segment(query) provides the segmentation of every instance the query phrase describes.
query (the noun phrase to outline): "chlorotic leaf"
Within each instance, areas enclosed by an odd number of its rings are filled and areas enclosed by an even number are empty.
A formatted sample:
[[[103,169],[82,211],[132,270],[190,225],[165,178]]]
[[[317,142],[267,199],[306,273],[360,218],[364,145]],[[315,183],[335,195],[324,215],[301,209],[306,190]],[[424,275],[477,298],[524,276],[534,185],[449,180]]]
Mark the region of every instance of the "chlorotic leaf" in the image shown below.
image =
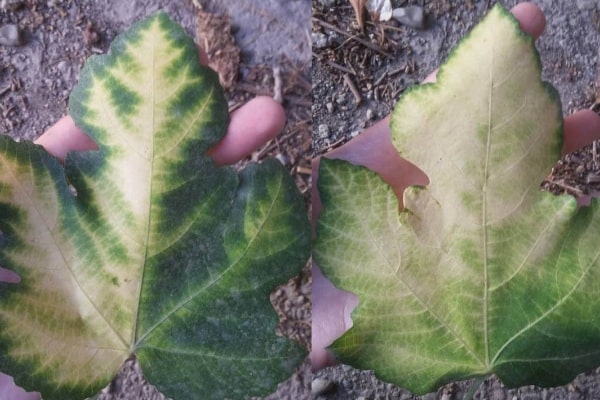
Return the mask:
[[[0,265],[21,275],[20,284],[0,283],[0,371],[11,374],[22,388],[40,391],[45,399],[74,399],[92,396],[115,376],[121,363],[134,354],[149,381],[173,399],[201,398],[205,399],[242,398],[267,394],[289,375],[306,354],[300,346],[275,334],[277,317],[268,299],[271,291],[301,269],[309,256],[309,228],[302,200],[286,170],[275,160],[249,165],[239,175],[233,168],[218,168],[205,152],[225,134],[229,120],[227,104],[214,72],[200,65],[194,41],[162,12],[140,22],[114,40],[108,55],[90,57],[70,98],[70,113],[76,123],[98,143],[99,151],[69,154],[64,167],[41,147],[0,136]]]
[[[431,181],[427,187],[410,187],[404,194],[404,210],[399,214],[395,193],[375,173],[342,161],[322,160],[319,185],[324,208],[318,223],[315,259],[336,285],[359,295],[359,304],[353,313],[354,326],[331,347],[341,361],[365,369],[373,369],[380,377],[418,393],[430,392],[443,383],[496,373],[509,388],[529,384],[548,386],[564,384],[579,373],[600,364],[600,266],[599,255],[600,219],[598,203],[578,209],[574,198],[541,192],[538,186],[560,155],[562,124],[560,101],[553,87],[541,81],[541,65],[532,38],[522,32],[516,20],[502,6],[495,6],[484,20],[458,45],[438,74],[436,83],[412,88],[399,101],[391,117],[392,140],[401,155],[423,169]]]

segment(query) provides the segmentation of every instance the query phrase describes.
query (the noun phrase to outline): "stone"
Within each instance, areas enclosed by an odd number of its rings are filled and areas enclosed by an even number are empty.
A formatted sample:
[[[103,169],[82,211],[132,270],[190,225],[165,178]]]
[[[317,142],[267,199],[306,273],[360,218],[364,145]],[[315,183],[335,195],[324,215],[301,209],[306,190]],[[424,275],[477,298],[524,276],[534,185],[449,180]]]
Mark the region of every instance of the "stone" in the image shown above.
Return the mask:
[[[398,8],[393,10],[392,14],[392,18],[393,18],[402,24],[414,28],[419,29],[423,29],[425,21],[424,11],[422,7],[418,6],[407,6],[409,7]]]
[[[391,19],[393,11],[392,9],[392,5],[390,0],[367,0],[366,7],[370,15],[378,16],[378,21],[388,21]]]
[[[347,102],[347,98],[345,93],[341,93],[335,100],[338,104],[345,104]]]
[[[318,126],[318,129],[319,137],[324,138],[328,137],[329,133],[329,128],[326,124],[322,124]]]
[[[597,7],[596,0],[577,0],[576,3],[578,9],[583,11],[592,10]]]
[[[19,27],[15,24],[8,24],[0,27],[0,45],[13,46],[19,46],[23,44],[23,40],[21,31]]]
[[[0,9],[6,10],[9,11],[13,11],[17,10],[22,6],[24,2],[21,0],[0,0]]]
[[[282,165],[286,166],[288,163],[287,157],[283,154],[280,153],[275,156],[275,157]]]
[[[529,393],[521,396],[521,400],[542,400],[541,396],[539,394],[535,393]]]
[[[335,5],[335,1],[337,0],[319,0],[319,1],[323,6],[328,7],[333,7]]]
[[[311,383],[311,394],[315,397],[320,396],[326,394],[330,392],[335,388],[335,384],[331,380],[322,378],[315,378]]]
[[[324,48],[328,46],[328,38],[325,34],[316,32],[312,32],[311,35],[312,44],[314,48],[320,49]]]

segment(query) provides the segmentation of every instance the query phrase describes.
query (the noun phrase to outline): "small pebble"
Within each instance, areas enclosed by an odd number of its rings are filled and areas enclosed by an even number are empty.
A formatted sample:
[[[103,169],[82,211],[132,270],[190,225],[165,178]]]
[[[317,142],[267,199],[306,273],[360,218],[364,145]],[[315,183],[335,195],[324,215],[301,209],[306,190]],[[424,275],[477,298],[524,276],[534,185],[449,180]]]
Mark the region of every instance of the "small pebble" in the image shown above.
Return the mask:
[[[312,34],[311,32],[311,37],[312,43],[314,48],[319,49],[320,49],[324,48],[328,46],[328,39],[326,35],[322,33],[314,32]]]
[[[492,393],[491,400],[506,400],[506,392],[500,389],[494,389],[494,390]]]
[[[366,7],[370,15],[374,16],[378,16],[378,21],[389,21],[392,15],[392,3],[388,0],[371,0],[367,2]]]
[[[280,153],[275,156],[275,157],[283,166],[287,165],[287,157],[284,155]]]
[[[551,397],[551,395],[550,395],[548,390],[547,389],[543,389],[542,392],[542,400],[549,400]]]
[[[335,387],[335,383],[327,379],[319,378],[315,378],[311,384],[311,394],[315,397],[326,394],[332,391]]]
[[[331,113],[333,112],[334,108],[334,107],[333,103],[329,102],[327,104],[326,102],[326,107],[328,112]]]
[[[339,104],[345,104],[347,100],[346,94],[344,93],[342,93],[336,98],[336,102]]]
[[[319,137],[321,138],[325,138],[328,137],[329,133],[329,128],[326,124],[322,124],[318,126]]]
[[[60,61],[57,65],[57,69],[61,72],[66,72],[69,67],[69,66],[68,62],[63,60],[64,61]]]
[[[319,0],[319,1],[323,6],[327,7],[331,7],[335,5],[335,0]]]
[[[366,113],[366,117],[368,120],[372,120],[375,116],[375,112],[371,109],[367,109]]]
[[[414,28],[419,29],[423,29],[425,20],[424,15],[424,11],[422,7],[418,6],[407,6],[409,7],[398,8],[393,10],[392,17],[402,24]]]
[[[540,395],[536,393],[528,393],[530,394],[525,394],[521,396],[521,400],[542,400]]]
[[[578,9],[583,11],[586,10],[591,10],[595,8],[596,8],[596,0],[577,0],[576,2]]]
[[[19,28],[16,24],[8,24],[0,27],[0,45],[14,46],[18,46],[23,44],[22,34]]]
[[[88,21],[88,23],[83,31],[83,35],[84,41],[87,45],[91,45],[99,43],[100,39],[100,35],[98,33],[94,28],[92,23]]]
[[[23,1],[21,0],[0,0],[0,9],[2,9],[10,11],[14,11],[18,9],[23,5]]]
[[[340,44],[343,42],[343,39],[338,33],[334,32],[330,32],[328,35],[328,45],[331,46],[335,45]]]

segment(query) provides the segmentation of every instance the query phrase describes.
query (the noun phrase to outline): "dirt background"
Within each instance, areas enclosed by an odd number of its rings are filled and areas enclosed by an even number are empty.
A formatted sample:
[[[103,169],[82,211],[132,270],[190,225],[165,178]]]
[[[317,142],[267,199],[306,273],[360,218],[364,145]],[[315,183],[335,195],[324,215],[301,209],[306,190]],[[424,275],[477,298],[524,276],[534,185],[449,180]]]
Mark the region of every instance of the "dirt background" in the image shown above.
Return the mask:
[[[69,94],[76,82],[84,62],[90,55],[105,53],[112,39],[140,19],[159,10],[164,10],[198,42],[199,11],[230,16],[231,31],[221,25],[209,34],[210,40],[222,41],[233,31],[234,45],[240,50],[240,64],[233,67],[219,63],[222,68],[232,67],[234,83],[226,92],[232,112],[250,98],[260,94],[278,97],[285,108],[288,121],[282,134],[242,162],[240,166],[250,160],[257,161],[269,156],[275,157],[289,168],[309,207],[310,168],[310,0],[294,0],[286,1],[268,0],[257,2],[238,0],[131,0],[1,0],[0,5],[0,28],[16,23],[20,33],[17,45],[0,44],[0,134],[7,134],[18,140],[34,140],[66,113]],[[301,274],[273,293],[272,301],[283,320],[279,330],[307,345],[310,341],[310,272],[306,267]],[[161,399],[165,398],[145,381],[136,362],[126,362],[115,380],[100,394],[99,399]],[[307,362],[267,399],[300,399],[309,397],[309,369]],[[205,21],[213,18],[205,15]],[[3,38],[0,30],[0,43]]]
[[[354,12],[348,0],[312,0],[313,22],[311,37],[313,44],[312,82],[313,86],[313,151],[315,155],[323,154],[359,134],[362,130],[390,113],[397,99],[408,85],[417,84],[441,63],[460,38],[475,25],[496,1],[478,0],[450,0],[410,1],[392,0],[393,6],[421,5],[426,13],[425,28],[419,30],[388,22],[384,24],[367,21],[364,34],[358,31]],[[536,42],[543,65],[543,79],[552,83],[560,93],[565,115],[579,109],[595,107],[598,98],[597,67],[600,33],[600,2],[593,0],[536,0],[548,19],[545,34]],[[318,399],[354,399],[358,400],[395,399],[462,399],[471,382],[462,382],[451,384],[423,397],[417,397],[398,387],[377,380],[372,372],[356,370],[348,366],[341,365],[316,372],[313,379],[324,379],[319,383],[328,390],[314,393]],[[570,384],[562,387],[547,389],[531,386],[508,390],[494,377],[487,379],[473,398],[499,400],[600,399],[600,369],[579,376]],[[596,190],[585,177],[597,174],[590,159],[590,147],[580,154],[563,160],[552,173],[556,177],[551,185],[555,192],[563,191],[579,193]],[[516,0],[499,1],[508,8],[516,4]],[[571,173],[578,167],[583,167],[578,177]],[[348,80],[352,82],[358,97],[352,93]],[[367,45],[356,39],[367,41]]]

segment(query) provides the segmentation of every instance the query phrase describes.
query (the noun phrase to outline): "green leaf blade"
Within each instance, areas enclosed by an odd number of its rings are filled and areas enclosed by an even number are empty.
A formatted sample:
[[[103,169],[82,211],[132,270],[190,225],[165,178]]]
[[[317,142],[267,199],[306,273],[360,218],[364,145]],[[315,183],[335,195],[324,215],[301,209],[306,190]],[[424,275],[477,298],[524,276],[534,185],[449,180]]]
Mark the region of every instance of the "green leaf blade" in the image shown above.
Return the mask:
[[[381,376],[418,393],[426,393],[447,382],[495,373],[510,387],[528,384],[559,385],[598,363],[599,327],[592,321],[600,305],[594,297],[598,292],[598,249],[593,243],[597,235],[597,201],[587,210],[578,210],[574,199],[539,192],[539,184],[560,155],[562,131],[561,107],[555,89],[540,80],[541,64],[531,38],[520,31],[517,21],[505,10],[498,6],[463,40],[440,69],[436,83],[412,88],[401,98],[391,117],[392,140],[401,155],[424,170],[431,182],[426,188],[409,188],[404,195],[405,210],[398,216],[394,193],[371,172],[337,162],[323,160],[319,183],[325,211],[319,222],[315,259],[335,284],[359,295],[359,305],[353,314],[354,327],[332,346],[341,360],[362,368],[373,369]]]
[[[278,383],[288,377],[306,353],[301,347],[275,334],[277,316],[269,301],[269,293],[302,268],[309,254],[309,227],[301,197],[284,168],[275,161],[248,167],[239,175],[231,168],[219,168],[205,153],[225,135],[229,121],[228,107],[215,72],[199,64],[197,49],[192,39],[162,12],[140,22],[114,40],[108,54],[90,58],[70,99],[70,113],[76,123],[98,143],[99,151],[68,154],[64,168],[41,148],[1,139],[11,148],[0,154],[0,230],[0,263],[22,275],[21,285],[0,285],[0,318],[0,337],[5,339],[0,356],[0,369],[14,375],[18,384],[42,392],[46,399],[80,398],[89,396],[109,382],[125,359],[136,354],[147,377],[170,397],[241,398],[273,391]],[[224,373],[238,367],[244,375],[237,384],[218,387]],[[36,328],[22,338],[17,332]],[[29,324],[20,323],[21,313]]]
[[[1,184],[0,203],[13,205],[10,213],[3,212],[0,228],[8,238],[0,258],[0,263],[20,274],[23,280],[22,287],[0,283],[0,296],[2,300],[0,311],[0,369],[13,372],[16,382],[21,385],[35,381],[37,387],[45,387],[47,392],[67,397],[99,389],[114,373],[128,352],[127,344],[113,329],[107,314],[97,308],[103,299],[86,290],[91,275],[86,272],[79,273],[85,269],[85,260],[76,261],[77,247],[66,245],[70,232],[64,221],[77,218],[74,212],[74,198],[65,184],[62,168],[57,161],[38,146],[28,143],[18,144],[6,137],[1,137],[1,165],[4,172],[0,177]],[[123,310],[119,306],[117,293],[111,297],[117,302],[101,305],[114,308],[116,316]],[[41,354],[45,355],[44,362],[38,362]],[[90,363],[96,365],[89,369]]]
[[[164,265],[185,265],[158,260],[145,277],[144,288],[148,296],[143,298],[142,309],[150,310],[148,320],[140,323],[145,332],[138,340],[138,355],[148,377],[167,393],[176,388],[183,398],[202,394],[207,398],[244,398],[246,393],[267,394],[274,384],[286,378],[307,353],[297,344],[273,335],[277,324],[275,312],[265,312],[265,305],[269,305],[269,294],[275,286],[285,280],[304,261],[309,250],[308,229],[301,199],[293,190],[294,184],[282,166],[274,161],[247,167],[242,173],[239,187],[233,203],[233,209],[222,232],[222,241],[202,245],[201,264],[197,267],[176,271],[165,271]],[[171,292],[155,296],[156,291],[164,290],[162,274],[175,275],[174,284],[186,287],[178,294]],[[193,374],[195,381],[202,380],[202,386],[182,390],[180,382]],[[233,387],[228,383],[231,371],[235,371],[241,383]],[[193,226],[187,234],[196,239],[202,236],[200,227]],[[178,365],[182,368],[170,373],[160,365]],[[173,299],[167,305],[159,304],[166,298]],[[220,251],[205,251],[217,245]],[[292,227],[304,226],[300,232]]]
[[[71,158],[73,168],[69,178],[86,186],[98,207],[98,214],[108,216],[105,226],[118,228],[118,236],[125,238],[130,257],[127,261],[136,275],[124,279],[137,285],[131,292],[128,309],[138,310],[142,278],[148,260],[177,242],[202,209],[207,214],[206,208],[220,208],[219,202],[231,195],[235,187],[235,176],[230,170],[218,170],[205,158],[204,152],[223,135],[229,120],[226,104],[215,73],[199,65],[196,48],[192,40],[164,14],[160,13],[141,22],[113,42],[109,55],[92,58],[82,73],[82,83],[72,94],[71,113],[76,122],[100,144],[100,154],[79,154]],[[127,336],[131,342],[139,330],[135,322],[140,316],[130,318],[131,329]],[[226,208],[214,214],[215,220],[226,215]],[[215,186],[224,198],[208,193]],[[179,246],[179,252],[188,250]]]
[[[577,210],[566,223],[567,228],[559,243],[548,256],[546,262],[529,267],[531,271],[525,275],[526,279],[513,279],[493,292],[498,309],[516,309],[521,311],[515,315],[523,320],[520,325],[513,328],[510,336],[499,342],[496,348],[495,361],[497,365],[497,374],[512,386],[522,385],[525,380],[546,386],[563,384],[572,380],[577,373],[597,366],[599,355],[597,350],[600,333],[600,328],[591,317],[600,306],[599,297],[599,260],[600,252],[597,247],[598,227],[598,201],[593,199],[591,206]],[[514,374],[514,368],[519,365],[522,370],[520,375]],[[573,201],[569,198],[570,208],[574,208]],[[499,321],[498,326],[507,326]]]
[[[319,177],[319,187],[323,204],[323,212],[318,225],[318,243],[314,252],[315,259],[333,283],[358,295],[360,303],[351,316],[355,326],[333,344],[332,349],[341,361],[367,369],[373,369],[384,379],[396,382],[403,378],[408,380],[399,383],[417,392],[427,392],[431,386],[440,385],[442,376],[452,380],[460,376],[486,373],[485,366],[479,355],[447,317],[448,304],[437,300],[435,295],[442,291],[444,280],[426,270],[420,260],[427,259],[427,252],[435,251],[433,247],[420,248],[408,245],[397,238],[407,238],[411,235],[398,222],[398,202],[392,190],[373,172],[339,161],[322,159]],[[363,192],[368,195],[359,198],[354,194]],[[344,221],[342,227],[332,221]],[[356,266],[355,270],[348,269],[348,265]],[[404,343],[409,345],[391,345]]]

